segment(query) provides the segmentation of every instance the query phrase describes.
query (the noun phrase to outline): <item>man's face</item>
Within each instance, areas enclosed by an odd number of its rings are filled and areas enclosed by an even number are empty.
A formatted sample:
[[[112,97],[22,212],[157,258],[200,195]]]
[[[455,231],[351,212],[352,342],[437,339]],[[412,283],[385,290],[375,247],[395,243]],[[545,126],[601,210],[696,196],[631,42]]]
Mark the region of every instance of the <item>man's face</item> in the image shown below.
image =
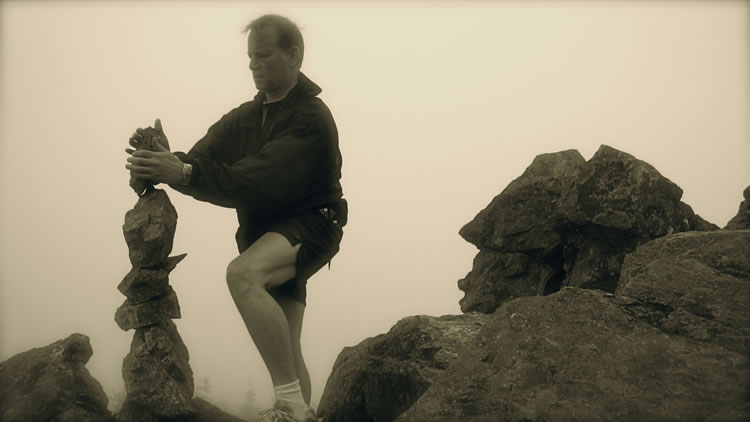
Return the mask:
[[[277,37],[277,29],[271,26],[259,31],[251,31],[248,37],[248,56],[250,60],[249,67],[253,75],[254,82],[257,89],[269,93],[274,93],[280,90],[284,89],[284,85],[293,69],[289,52],[283,50],[278,46]]]

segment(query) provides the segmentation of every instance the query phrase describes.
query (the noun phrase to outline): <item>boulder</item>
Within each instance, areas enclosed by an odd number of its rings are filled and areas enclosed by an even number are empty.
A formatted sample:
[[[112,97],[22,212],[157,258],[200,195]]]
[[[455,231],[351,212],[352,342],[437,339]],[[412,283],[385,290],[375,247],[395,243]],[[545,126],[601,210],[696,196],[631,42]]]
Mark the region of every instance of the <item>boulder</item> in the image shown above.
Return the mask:
[[[459,282],[459,288],[466,293],[460,304],[463,312],[477,311],[491,313],[507,300],[522,296],[551,294],[567,285],[615,292],[624,256],[645,242],[672,233],[693,230],[714,230],[719,228],[695,215],[690,207],[680,201],[682,190],[650,165],[604,144],[587,163],[575,149],[536,157],[529,167],[458,233],[480,250],[470,273]]]
[[[161,297],[142,303],[135,303],[130,299],[126,299],[124,303],[117,309],[115,316],[115,320],[118,325],[123,331],[157,324],[166,319],[177,319],[181,317],[180,309],[177,297],[175,292],[171,286],[168,286],[164,289],[168,292]]]
[[[730,220],[725,227],[725,229],[734,230],[750,229],[750,185],[743,191],[744,200],[740,204],[739,209],[737,215]]]
[[[408,317],[398,322],[388,333],[365,340],[355,347],[345,348],[337,358],[321,399],[318,414],[326,422],[374,421],[391,421],[410,406],[457,357],[460,349],[477,333],[488,317],[482,314],[470,313],[465,315],[436,317],[420,316]]]
[[[621,272],[621,279],[616,293],[622,307],[635,317],[652,325],[669,334],[685,336],[697,341],[715,344],[750,357],[750,269],[750,230],[734,231],[721,230],[712,232],[689,232],[676,234],[649,242],[627,256]]]
[[[93,353],[88,337],[81,334],[73,334],[68,337],[41,348],[36,348],[16,355],[0,364],[0,419],[4,422],[29,422],[46,421],[69,422],[98,422],[111,421],[112,417],[107,409],[108,400],[100,383],[91,376],[85,366]]]
[[[192,403],[196,411],[195,418],[195,422],[245,422],[245,421],[224,411],[203,399],[199,398],[194,398]]]
[[[662,420],[743,421],[749,419],[750,360],[748,356],[715,343],[699,341],[680,335],[670,335],[631,315],[620,306],[616,297],[604,291],[567,287],[552,295],[520,298],[504,303],[462,351],[455,361],[408,410],[397,418],[397,422],[446,421],[599,421]]]
[[[134,208],[126,213],[123,231],[129,250],[129,256],[133,268],[155,268],[165,264],[173,245],[173,239],[176,227],[177,213],[164,190],[157,189],[148,191],[140,197]]]
[[[195,408],[192,403],[194,389],[193,374],[188,362],[189,354],[173,322],[166,318],[157,325],[136,329],[129,354],[124,358],[122,371],[125,382],[127,396],[120,411],[117,416],[117,420],[126,422],[191,421],[195,420]]]

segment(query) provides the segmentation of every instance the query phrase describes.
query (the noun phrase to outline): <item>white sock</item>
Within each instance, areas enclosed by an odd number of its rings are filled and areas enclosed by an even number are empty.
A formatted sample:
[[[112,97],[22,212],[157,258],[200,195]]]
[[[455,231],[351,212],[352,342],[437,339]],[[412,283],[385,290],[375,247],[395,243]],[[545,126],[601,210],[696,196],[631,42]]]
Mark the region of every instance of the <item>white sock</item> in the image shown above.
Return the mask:
[[[280,401],[287,405],[292,411],[294,417],[299,420],[303,420],[308,407],[304,400],[299,380],[295,380],[294,382],[287,384],[276,386],[274,386],[275,401]]]

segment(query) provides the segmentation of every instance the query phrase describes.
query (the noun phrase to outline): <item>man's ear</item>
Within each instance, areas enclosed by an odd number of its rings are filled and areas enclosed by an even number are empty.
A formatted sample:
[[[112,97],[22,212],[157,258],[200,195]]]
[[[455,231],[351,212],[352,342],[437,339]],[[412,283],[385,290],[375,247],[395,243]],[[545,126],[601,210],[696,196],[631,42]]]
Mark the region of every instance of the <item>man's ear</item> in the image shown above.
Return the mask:
[[[300,67],[300,62],[301,56],[299,47],[295,46],[293,46],[287,50],[287,54],[289,55],[289,63],[291,67],[296,69]]]

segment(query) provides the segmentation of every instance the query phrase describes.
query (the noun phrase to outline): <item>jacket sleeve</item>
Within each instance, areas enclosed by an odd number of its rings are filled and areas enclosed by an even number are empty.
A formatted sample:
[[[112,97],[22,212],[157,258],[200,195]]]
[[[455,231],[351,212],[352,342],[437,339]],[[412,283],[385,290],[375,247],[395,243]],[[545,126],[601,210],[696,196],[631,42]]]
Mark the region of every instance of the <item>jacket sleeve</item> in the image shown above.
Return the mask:
[[[195,174],[188,189],[193,198],[226,207],[251,209],[258,215],[268,215],[309,195],[311,186],[319,176],[320,153],[323,140],[325,120],[310,113],[294,117],[292,124],[266,143],[258,153],[246,157],[232,164],[216,160],[210,150],[222,142],[222,127],[211,128],[207,137],[200,141],[187,156],[187,162],[193,163]]]

